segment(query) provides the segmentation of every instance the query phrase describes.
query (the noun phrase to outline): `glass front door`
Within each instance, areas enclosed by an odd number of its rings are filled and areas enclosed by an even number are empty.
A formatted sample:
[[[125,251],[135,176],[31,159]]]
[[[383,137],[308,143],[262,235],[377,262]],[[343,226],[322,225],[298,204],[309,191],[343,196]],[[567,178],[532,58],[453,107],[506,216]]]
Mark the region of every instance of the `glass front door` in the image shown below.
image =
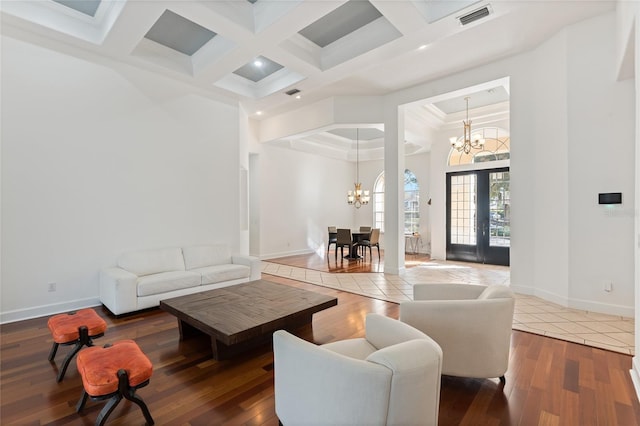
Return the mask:
[[[509,265],[510,231],[510,209],[509,168],[447,173],[447,259],[505,265]]]

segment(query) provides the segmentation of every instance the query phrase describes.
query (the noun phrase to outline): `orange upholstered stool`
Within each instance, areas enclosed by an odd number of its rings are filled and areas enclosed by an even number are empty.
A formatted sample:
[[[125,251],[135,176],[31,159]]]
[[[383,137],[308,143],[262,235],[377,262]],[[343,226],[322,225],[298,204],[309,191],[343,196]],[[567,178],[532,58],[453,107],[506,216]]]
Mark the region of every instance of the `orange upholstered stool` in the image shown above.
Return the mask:
[[[123,398],[133,402],[141,408],[147,424],[153,426],[154,422],[146,405],[142,399],[135,394],[136,390],[147,385],[152,374],[152,363],[133,340],[122,340],[103,347],[94,346],[81,351],[78,355],[76,364],[82,379],[84,389],[81,397],[76,407],[76,411],[80,414],[89,396],[93,400],[108,400],[96,419],[96,425],[103,425],[108,417]]]
[[[103,336],[107,326],[106,322],[92,309],[83,309],[77,311],[56,315],[48,319],[48,326],[52,334],[54,342],[49,355],[48,360],[53,361],[59,345],[75,345],[71,352],[67,355],[61,367],[57,376],[57,381],[60,382],[63,378],[70,362],[83,346],[93,346],[92,339]]]

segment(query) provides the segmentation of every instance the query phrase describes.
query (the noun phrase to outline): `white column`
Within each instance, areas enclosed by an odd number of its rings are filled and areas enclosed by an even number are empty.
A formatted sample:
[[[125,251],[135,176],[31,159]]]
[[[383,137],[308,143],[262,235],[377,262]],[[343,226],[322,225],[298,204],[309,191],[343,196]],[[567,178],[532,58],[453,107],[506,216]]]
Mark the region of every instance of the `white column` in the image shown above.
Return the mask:
[[[384,269],[385,273],[400,275],[404,270],[404,187],[404,112],[403,107],[392,104],[385,106],[384,166],[385,186],[385,204]]]

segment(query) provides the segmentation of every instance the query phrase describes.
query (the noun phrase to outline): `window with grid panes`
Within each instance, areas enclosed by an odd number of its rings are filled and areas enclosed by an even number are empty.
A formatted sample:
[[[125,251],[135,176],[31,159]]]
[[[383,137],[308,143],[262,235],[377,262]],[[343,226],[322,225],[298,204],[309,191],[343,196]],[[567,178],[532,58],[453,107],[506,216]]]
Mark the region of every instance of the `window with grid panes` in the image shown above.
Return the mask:
[[[416,177],[414,173],[406,169],[404,175],[404,232],[408,234],[417,233],[419,230],[420,219],[419,208],[419,185]],[[374,226],[384,232],[384,171],[378,177],[374,185],[373,194],[373,201],[374,205],[373,212],[373,220]]]

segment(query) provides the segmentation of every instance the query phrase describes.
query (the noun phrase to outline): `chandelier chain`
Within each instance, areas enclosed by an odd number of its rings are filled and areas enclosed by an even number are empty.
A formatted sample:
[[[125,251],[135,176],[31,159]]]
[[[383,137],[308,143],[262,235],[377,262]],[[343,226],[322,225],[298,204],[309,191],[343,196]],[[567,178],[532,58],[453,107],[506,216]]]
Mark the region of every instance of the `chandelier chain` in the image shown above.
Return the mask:
[[[361,190],[361,184],[359,180],[359,130],[360,129],[356,128],[356,181],[354,185],[355,186],[355,190],[349,190],[347,195],[348,203],[349,205],[353,205],[358,208],[369,203],[369,190]]]

